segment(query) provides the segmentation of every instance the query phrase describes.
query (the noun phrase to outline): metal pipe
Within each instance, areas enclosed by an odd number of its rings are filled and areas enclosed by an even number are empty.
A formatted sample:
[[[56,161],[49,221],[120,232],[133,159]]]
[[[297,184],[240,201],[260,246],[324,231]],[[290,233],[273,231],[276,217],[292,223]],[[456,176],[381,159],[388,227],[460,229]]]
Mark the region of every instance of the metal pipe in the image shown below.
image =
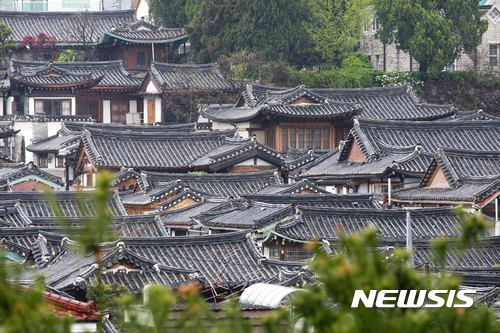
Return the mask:
[[[500,226],[498,221],[499,217],[499,210],[498,212],[499,206],[499,200],[498,195],[495,199],[495,236],[496,236],[500,235]]]
[[[411,211],[407,209],[406,214],[406,248],[409,253],[408,265],[412,267],[414,266],[413,253],[412,239],[411,218]]]
[[[388,178],[388,203],[390,206],[391,202],[391,188],[392,190],[391,178]]]

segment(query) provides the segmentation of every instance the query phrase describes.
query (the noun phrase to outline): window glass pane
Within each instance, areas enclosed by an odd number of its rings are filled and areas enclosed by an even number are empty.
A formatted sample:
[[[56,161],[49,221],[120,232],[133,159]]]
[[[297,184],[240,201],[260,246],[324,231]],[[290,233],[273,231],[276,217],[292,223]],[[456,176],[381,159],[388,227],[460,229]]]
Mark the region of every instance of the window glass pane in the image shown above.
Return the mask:
[[[120,104],[119,101],[112,101],[112,122],[116,123],[120,121],[120,116],[119,112],[120,108]]]
[[[110,54],[101,54],[98,56],[98,60],[101,61],[108,61],[110,60],[109,55]]]
[[[314,149],[321,149],[321,130],[319,129],[314,129]]]
[[[296,129],[291,129],[289,130],[290,132],[290,147],[295,148],[297,147],[296,142]]]
[[[62,110],[62,115],[71,115],[70,101],[63,101],[61,102]]]
[[[282,151],[287,151],[288,147],[288,130],[286,129],[282,129]]]
[[[323,138],[323,149],[330,149],[329,144],[329,129],[324,129],[322,130]]]
[[[490,56],[496,56],[497,54],[498,49],[496,44],[494,45],[490,45]]]
[[[147,67],[150,67],[151,66],[152,58],[152,52],[147,52]]]
[[[53,115],[61,115],[61,101],[53,101]]]
[[[304,136],[305,130],[303,129],[298,129],[298,148],[302,148],[303,150],[304,146]]]
[[[146,64],[147,66],[146,52],[137,52],[137,67],[147,67]]]
[[[43,101],[35,101],[35,113],[40,113],[44,112],[44,106]]]
[[[308,149],[312,149],[313,147],[312,135],[313,133],[312,129],[307,129],[306,132],[306,137],[307,135],[306,142],[306,148]]]
[[[97,100],[89,100],[88,103],[88,114],[93,116],[91,117],[96,120],[99,120],[99,101]]]
[[[53,115],[52,106],[52,101],[43,101],[44,109],[44,113],[47,115]]]
[[[86,115],[88,111],[87,112],[88,108],[87,110],[88,103],[87,100],[78,100],[77,103],[77,114],[80,115]]]

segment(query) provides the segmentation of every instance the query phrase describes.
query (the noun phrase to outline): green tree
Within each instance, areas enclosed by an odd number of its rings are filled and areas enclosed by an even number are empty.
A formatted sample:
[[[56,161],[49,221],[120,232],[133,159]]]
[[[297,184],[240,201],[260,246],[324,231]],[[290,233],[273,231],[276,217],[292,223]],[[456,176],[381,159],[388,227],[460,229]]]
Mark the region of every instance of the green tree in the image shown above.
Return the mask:
[[[379,27],[378,35],[384,44],[395,43],[401,49],[410,53],[420,65],[420,71],[425,72],[429,71],[436,72],[453,62],[462,52],[472,54],[480,43],[488,25],[487,20],[481,20],[482,14],[479,10],[478,1],[472,0],[373,0]]]
[[[45,286],[43,278],[39,278],[30,288],[24,288],[15,286],[12,281],[20,281],[22,267],[9,264],[5,261],[4,251],[0,251],[0,331],[7,333],[15,333],[19,332],[30,333],[44,332],[65,333],[71,332],[71,319],[68,317],[60,318],[56,317],[55,313],[47,308],[43,293]]]
[[[149,12],[153,19],[155,24],[161,26],[171,28],[183,27],[185,25],[189,23],[188,19],[185,12],[186,0],[151,0],[149,3],[150,7]]]
[[[340,68],[343,60],[360,45],[362,29],[370,17],[371,5],[372,0],[309,0],[309,9],[311,13],[311,19],[307,22],[306,26],[311,38],[315,44],[314,48],[322,57],[326,61]]]
[[[55,203],[55,196],[50,192],[46,193],[49,200],[54,211],[65,231],[75,242],[82,255],[95,254],[96,260],[98,264],[102,261],[104,254],[102,248],[103,243],[116,240],[116,236],[110,227],[110,222],[113,215],[108,205],[108,201],[111,194],[110,189],[113,178],[113,174],[107,171],[101,171],[97,173],[96,182],[96,186],[95,190],[89,193],[95,213],[92,213],[90,208],[83,198],[83,192],[79,205],[82,215],[86,216],[86,220],[78,230],[74,228],[71,221],[67,220],[59,205]],[[97,301],[99,313],[98,327],[98,333],[103,332],[102,322],[102,312],[104,309],[104,286],[102,282],[102,273],[100,268],[96,270],[97,288]]]
[[[82,56],[82,52],[77,51],[69,49],[64,51],[59,55],[58,60],[60,62],[69,62],[78,61]]]
[[[244,51],[261,53],[265,59],[270,60],[282,59],[288,61],[296,62],[306,58],[309,53],[309,38],[302,21],[308,18],[307,7],[299,0],[257,0],[253,1],[233,0],[205,0],[198,15],[194,19],[192,25],[187,27],[193,54],[193,60],[198,63],[216,62],[221,55],[229,56],[234,53]]]
[[[116,283],[112,283],[103,287],[102,305],[102,309],[109,310],[111,315],[112,321],[119,330],[123,327],[123,313],[120,303],[120,299],[123,297],[131,294],[128,288],[120,284]],[[99,298],[97,286],[89,285],[87,290],[86,297],[88,301],[95,300]]]
[[[0,23],[0,45],[1,66],[7,66],[9,60],[13,52],[18,49],[17,42],[11,38],[12,34],[12,30],[9,27],[2,23]]]

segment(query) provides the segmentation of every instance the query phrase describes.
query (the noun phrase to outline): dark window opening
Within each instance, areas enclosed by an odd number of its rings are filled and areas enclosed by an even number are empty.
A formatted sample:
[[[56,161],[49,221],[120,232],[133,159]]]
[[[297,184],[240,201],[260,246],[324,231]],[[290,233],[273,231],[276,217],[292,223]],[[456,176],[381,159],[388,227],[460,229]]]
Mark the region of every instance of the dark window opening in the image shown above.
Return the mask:
[[[152,59],[152,52],[137,52],[137,64],[136,62],[137,67],[150,67]]]

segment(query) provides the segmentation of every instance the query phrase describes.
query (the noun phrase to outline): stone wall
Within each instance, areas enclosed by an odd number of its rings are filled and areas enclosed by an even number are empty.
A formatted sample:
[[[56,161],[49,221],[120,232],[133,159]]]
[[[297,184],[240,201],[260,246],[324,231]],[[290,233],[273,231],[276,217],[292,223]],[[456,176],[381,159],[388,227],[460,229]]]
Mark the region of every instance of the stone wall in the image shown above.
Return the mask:
[[[448,104],[453,103],[461,111],[465,111],[481,109],[487,113],[495,115],[500,115],[500,85],[489,86],[473,82],[467,82],[463,83],[459,82],[441,81],[427,81],[424,85],[418,93],[417,93],[422,102],[436,104]]]

